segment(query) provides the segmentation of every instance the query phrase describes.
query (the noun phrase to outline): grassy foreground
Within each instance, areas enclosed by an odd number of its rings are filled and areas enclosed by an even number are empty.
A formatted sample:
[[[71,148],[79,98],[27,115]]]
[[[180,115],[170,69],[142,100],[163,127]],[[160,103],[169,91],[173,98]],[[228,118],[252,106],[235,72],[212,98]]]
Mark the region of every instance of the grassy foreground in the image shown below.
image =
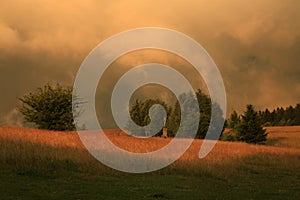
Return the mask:
[[[156,172],[144,174],[131,174],[119,172],[106,167],[93,158],[83,147],[76,133],[72,132],[54,132],[12,127],[0,127],[0,199],[300,199],[300,127],[277,127],[268,129],[269,135],[268,146],[251,145],[242,143],[218,142],[212,152],[203,159],[198,159],[197,155],[202,142],[201,140],[195,140],[187,152],[177,161],[168,167]],[[167,144],[171,139],[156,138],[139,140],[124,135],[118,131],[108,131],[107,134],[114,143],[123,148],[135,152],[146,152],[158,149]]]

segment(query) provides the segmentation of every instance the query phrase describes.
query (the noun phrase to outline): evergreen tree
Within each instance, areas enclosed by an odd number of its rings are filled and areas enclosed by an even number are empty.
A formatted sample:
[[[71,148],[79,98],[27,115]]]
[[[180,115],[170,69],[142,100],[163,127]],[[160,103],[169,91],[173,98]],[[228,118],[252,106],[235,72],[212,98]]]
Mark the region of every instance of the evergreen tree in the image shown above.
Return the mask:
[[[276,124],[276,117],[277,119],[276,114],[276,110],[275,109],[271,112],[270,116],[271,114],[271,120],[272,118],[271,122],[271,126],[275,126]]]
[[[239,141],[243,141],[249,143],[261,143],[265,141],[266,141],[266,137],[267,135],[266,131],[262,128],[262,125],[259,117],[257,112],[255,111],[253,106],[251,105],[247,105],[247,109],[241,117],[241,122],[239,126],[237,128],[237,138]]]
[[[262,124],[265,126],[270,126],[272,121],[273,121],[270,111],[267,109],[262,113]]]
[[[228,121],[228,128],[233,128],[237,127],[240,123],[240,117],[235,110],[231,115]]]
[[[284,114],[284,118],[286,122],[286,125],[289,126],[294,125],[295,123],[295,111],[293,107],[292,106],[288,106],[290,107],[287,107]]]
[[[300,104],[297,104],[295,107],[294,112],[295,110],[294,115],[294,125],[300,125]]]
[[[230,116],[227,123],[228,123],[227,127],[231,129],[227,132],[223,134],[222,133],[221,140],[226,141],[235,141],[237,140],[236,135],[236,129],[240,124],[240,116],[236,113],[238,112],[234,111],[233,112]]]
[[[278,108],[277,107],[276,116],[277,114],[276,119],[276,125],[281,126],[285,126],[286,122],[284,119],[284,115],[285,111],[282,107]]]

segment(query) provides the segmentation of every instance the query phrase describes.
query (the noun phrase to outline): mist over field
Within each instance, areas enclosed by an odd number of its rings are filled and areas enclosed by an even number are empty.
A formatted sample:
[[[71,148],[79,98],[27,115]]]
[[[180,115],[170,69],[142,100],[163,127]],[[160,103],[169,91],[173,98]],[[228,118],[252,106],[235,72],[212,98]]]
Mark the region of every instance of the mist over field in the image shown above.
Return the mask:
[[[141,1],[127,0],[121,1],[75,0],[71,2],[65,1],[11,0],[3,0],[0,4],[0,88],[1,95],[0,114],[0,124],[18,125],[20,121],[15,108],[17,104],[17,98],[52,80],[71,86],[82,61],[94,47],[102,41],[115,34],[129,29],[153,26],[173,29],[181,32],[193,38],[205,48],[216,63],[224,79],[228,100],[228,112],[235,110],[241,112],[246,104],[251,103],[258,109],[268,108],[272,109],[278,106],[294,105],[300,101],[300,14],[299,10],[300,2],[295,0],[240,1],[236,0],[226,1],[201,1],[197,0],[183,1]],[[101,97],[110,96],[114,81],[132,67],[150,61],[154,61],[173,66],[189,77],[194,87],[204,87],[201,80],[184,60],[165,52],[145,51],[125,55],[113,64],[102,81],[97,94],[99,113],[109,113],[107,105],[110,99]],[[161,96],[166,96],[167,92],[161,89]],[[150,96],[152,90],[143,92]]]

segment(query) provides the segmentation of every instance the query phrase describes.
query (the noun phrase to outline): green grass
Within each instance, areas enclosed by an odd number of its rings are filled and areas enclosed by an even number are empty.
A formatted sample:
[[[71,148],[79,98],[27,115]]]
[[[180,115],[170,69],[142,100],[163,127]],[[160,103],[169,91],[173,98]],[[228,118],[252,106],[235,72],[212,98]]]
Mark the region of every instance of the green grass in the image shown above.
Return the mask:
[[[120,199],[220,199],[300,199],[300,155],[297,149],[288,150],[279,148],[265,147],[236,143],[221,143],[212,154],[219,153],[218,161],[211,158],[200,160],[193,160],[188,161],[180,160],[168,167],[156,172],[144,174],[129,174],[116,171],[104,166],[90,156],[86,150],[79,148],[53,146],[21,140],[11,140],[0,137],[0,199]],[[227,145],[233,150],[238,148],[242,150],[259,152],[249,155],[242,153],[230,158],[227,156],[228,152]]]
[[[105,174],[99,175],[87,174],[83,172],[75,172],[71,170],[45,176],[35,172],[18,174],[12,171],[1,169],[1,184],[0,191],[2,195],[1,199],[297,199],[299,196],[299,173],[295,174],[291,172],[280,172],[273,168],[267,170],[253,169],[246,166],[240,166],[242,174],[224,178],[210,174],[197,175],[195,176],[188,174],[161,174],[157,173],[151,174]]]

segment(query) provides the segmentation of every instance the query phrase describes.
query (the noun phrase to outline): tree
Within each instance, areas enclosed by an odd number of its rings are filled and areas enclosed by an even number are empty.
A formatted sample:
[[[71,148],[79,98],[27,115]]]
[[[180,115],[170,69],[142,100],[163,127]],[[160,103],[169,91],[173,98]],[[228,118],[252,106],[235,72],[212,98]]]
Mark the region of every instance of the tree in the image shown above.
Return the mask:
[[[209,126],[211,118],[212,104],[211,99],[199,89],[198,89],[196,93],[198,104],[200,111],[200,119],[197,133],[196,138],[203,139],[207,133]],[[221,115],[222,117],[222,114]]]
[[[145,135],[145,131],[143,127],[145,122],[145,118],[143,110],[143,104],[146,104],[138,100],[137,99],[134,105],[130,110],[130,114],[131,118],[139,127],[136,127],[131,124],[131,121],[128,121],[128,123],[126,129],[132,133],[134,133],[137,135],[143,136]]]
[[[177,131],[180,133],[180,137],[189,138],[191,138],[194,132],[196,134],[195,136],[197,137],[197,132],[195,132],[199,130],[199,121],[196,119],[200,117],[199,108],[197,111],[198,102],[194,95],[190,92],[188,93],[184,93],[179,96],[179,102],[181,102],[180,107],[181,107],[180,112],[180,118],[181,120],[178,126],[180,125],[180,129]]]
[[[166,123],[167,129],[167,133],[168,137],[175,137],[176,134],[178,130],[180,124],[181,116],[180,106],[178,101],[177,100],[173,109],[171,109],[170,115]]]
[[[241,121],[240,125],[236,128],[237,132],[237,138],[239,141],[243,141],[249,143],[261,143],[265,141],[266,141],[267,134],[265,130],[262,128],[262,124],[261,123],[260,118],[252,105],[247,105],[247,109],[241,117]]]
[[[148,99],[144,101],[142,101],[136,100],[135,104],[130,108],[130,114],[132,121],[128,119],[128,125],[127,123],[126,129],[133,134],[139,136],[149,136],[149,134],[153,134],[153,130],[157,130],[158,128],[156,127],[163,127],[165,122],[165,120],[168,120],[168,115],[169,117],[171,111],[169,107],[168,107],[166,103],[158,99],[154,100],[152,99]],[[166,119],[165,119],[164,118],[163,113],[161,113],[159,109],[155,109],[155,108],[152,110],[153,114],[153,122],[147,129],[143,128],[149,124],[150,124],[151,120],[149,114],[150,109],[154,104],[158,104],[162,106],[163,106],[167,113]],[[163,133],[163,129],[161,129],[154,135],[157,136],[161,136]],[[133,121],[137,126],[136,126],[131,122]]]
[[[187,129],[193,130],[197,129],[196,139],[197,138],[203,139],[207,133],[211,118],[211,113],[213,109],[214,113],[214,121],[223,120],[223,114],[221,109],[219,105],[215,103],[211,104],[211,99],[206,95],[199,89],[196,93],[197,100],[199,105],[192,105],[188,103],[192,97],[190,93],[185,93],[180,95],[181,102],[185,102],[183,106],[184,113],[181,113],[181,109],[178,100],[175,105],[175,106],[172,110],[171,115],[168,121],[167,120],[168,136],[174,137],[178,130],[182,116],[185,120],[182,125],[183,129],[187,132]],[[200,121],[196,123],[193,123],[197,115],[200,116]],[[199,106],[200,113],[195,110],[193,106]],[[215,129],[218,124],[212,124],[212,131]]]
[[[284,118],[286,122],[286,125],[289,126],[294,125],[295,123],[295,110],[292,106],[288,106],[290,107],[287,107],[285,111]]]
[[[273,121],[273,119],[271,115],[271,112],[267,109],[266,108],[264,112],[263,110],[261,117],[262,123],[264,126],[270,126]]]
[[[237,113],[236,111],[232,111],[234,112],[232,113],[227,121],[227,127],[230,129],[227,132],[222,134],[221,139],[221,140],[228,141],[235,141],[237,140],[237,136],[236,130],[238,126],[240,126],[241,121],[240,117]]]
[[[279,109],[279,106],[276,110],[276,116],[275,121],[274,119],[276,125],[283,126],[285,125],[284,115],[284,111],[285,112],[283,108],[281,106]]]
[[[300,125],[300,104],[298,104],[296,105],[294,111],[295,109],[294,123],[296,125]]]
[[[23,114],[25,121],[35,123],[36,127],[40,129],[55,130],[65,131],[66,130],[74,130],[75,128],[73,117],[72,108],[72,87],[64,87],[57,83],[56,85],[52,85],[49,83],[42,87],[38,88],[33,92],[26,95],[21,98],[17,98],[20,100],[21,104],[18,108],[21,114]]]
[[[240,117],[235,110],[230,116],[229,120],[228,121],[228,128],[233,128],[237,127],[240,123]]]
[[[218,123],[212,123],[211,129],[212,133],[208,133],[208,129],[210,124],[211,116],[212,118],[211,112],[214,112],[213,118],[214,116],[213,122],[220,121],[224,120],[222,111],[219,105],[215,103],[211,103],[211,99],[200,90],[199,89],[196,93],[197,100],[193,98],[195,97],[190,93],[184,93],[179,96],[179,100],[177,100],[174,107],[168,107],[166,103],[160,100],[153,100],[149,99],[143,102],[137,100],[130,110],[130,114],[131,118],[139,127],[135,126],[129,119],[126,129],[131,132],[135,133],[136,135],[147,136],[147,131],[144,127],[150,123],[150,118],[148,114],[150,107],[154,104],[159,104],[163,106],[167,112],[166,123],[167,133],[169,137],[175,137],[176,133],[181,130],[181,137],[191,137],[192,131],[196,130],[197,132],[195,137],[203,139],[207,134],[210,135],[217,129]],[[163,120],[161,117],[162,115],[156,112],[156,117],[152,119],[159,125]],[[199,106],[199,113],[195,108],[195,106]],[[160,136],[162,133],[162,129],[157,135],[155,136]],[[200,115],[200,122],[196,121]],[[193,105],[194,102],[197,105]],[[182,105],[179,104],[180,101]],[[179,130],[179,125],[181,129]]]

